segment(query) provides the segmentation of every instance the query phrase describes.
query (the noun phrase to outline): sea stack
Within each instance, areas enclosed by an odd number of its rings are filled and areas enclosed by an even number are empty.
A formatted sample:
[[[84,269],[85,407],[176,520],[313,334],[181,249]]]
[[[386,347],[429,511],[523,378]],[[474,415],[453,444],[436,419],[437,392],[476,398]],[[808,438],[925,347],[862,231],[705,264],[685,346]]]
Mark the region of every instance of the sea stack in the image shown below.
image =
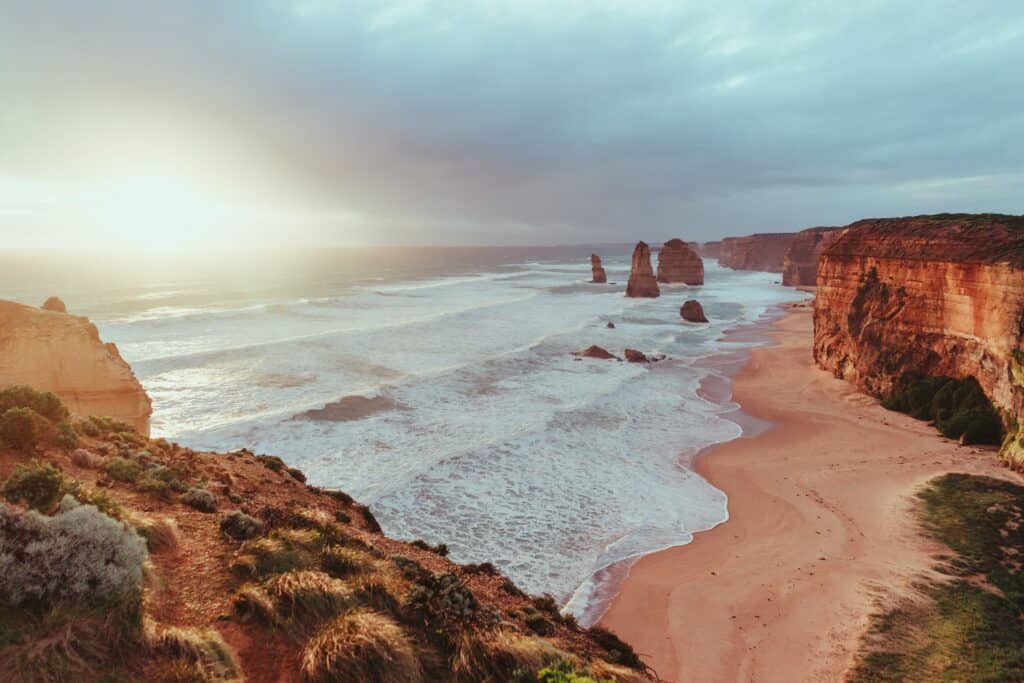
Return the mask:
[[[641,240],[636,246],[632,255],[631,270],[626,292],[626,297],[639,298],[655,298],[660,296],[660,291],[651,264],[649,246]]]
[[[600,257],[596,254],[591,254],[592,278],[591,283],[606,283],[607,279],[605,271],[602,265]]]
[[[123,360],[114,344],[103,344],[96,327],[87,318],[68,314],[60,309],[40,309],[0,299],[0,387],[26,385],[40,391],[50,391],[60,397],[71,411],[83,416],[108,416],[131,425],[142,434],[148,436],[152,409],[150,399],[127,363]]]
[[[674,238],[665,243],[658,256],[657,282],[662,283],[683,283],[689,285],[702,285],[704,281],[704,268],[702,259],[692,248],[680,239]]]
[[[705,315],[702,305],[696,300],[687,300],[682,306],[680,310],[680,314],[683,319],[689,322],[702,323],[707,323],[709,322]]]

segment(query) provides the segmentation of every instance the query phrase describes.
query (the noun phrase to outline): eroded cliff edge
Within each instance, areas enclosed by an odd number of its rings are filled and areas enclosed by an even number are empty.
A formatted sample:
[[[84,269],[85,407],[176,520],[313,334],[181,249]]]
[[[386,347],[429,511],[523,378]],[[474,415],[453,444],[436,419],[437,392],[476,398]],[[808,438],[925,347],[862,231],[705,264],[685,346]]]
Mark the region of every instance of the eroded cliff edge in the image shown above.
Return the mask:
[[[759,233],[741,237],[727,237],[721,241],[718,258],[721,265],[737,270],[747,270],[771,272],[782,272],[784,258],[797,233]]]
[[[1020,420],[1024,410],[1024,216],[946,214],[930,216],[864,220],[851,224],[823,250],[818,261],[814,318],[814,356],[817,363],[837,376],[852,381],[872,395],[884,398],[909,380],[921,376],[975,377],[1002,417],[1007,433],[1000,455],[1015,468],[1024,467],[1024,446]]]
[[[141,434],[148,435],[152,410],[151,401],[129,366],[123,359],[114,344],[102,342],[97,329],[87,318],[53,310],[40,309],[0,299],[0,387],[11,385],[27,385],[41,391],[53,392],[62,399],[71,411],[80,415],[108,416],[132,426]]]

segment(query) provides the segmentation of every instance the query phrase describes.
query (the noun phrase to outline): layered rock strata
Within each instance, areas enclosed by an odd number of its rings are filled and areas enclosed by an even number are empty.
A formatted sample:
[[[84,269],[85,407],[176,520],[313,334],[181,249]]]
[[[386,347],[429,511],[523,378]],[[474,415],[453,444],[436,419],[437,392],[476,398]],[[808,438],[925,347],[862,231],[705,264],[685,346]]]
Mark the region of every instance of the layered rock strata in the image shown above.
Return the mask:
[[[772,272],[782,272],[784,257],[797,233],[760,233],[742,237],[729,237],[722,240],[719,256],[719,261],[722,265],[733,269]]]
[[[152,410],[150,399],[115,345],[103,343],[95,326],[86,318],[52,310],[39,309],[0,299],[0,387],[12,385],[26,385],[41,391],[53,392],[62,399],[71,411],[80,415],[108,416],[131,425],[144,435],[148,435]]]
[[[782,284],[787,286],[800,287],[811,287],[815,286],[818,259],[821,253],[838,235],[840,228],[834,227],[816,227],[798,231],[784,257]]]
[[[657,282],[662,283],[683,283],[689,285],[702,285],[704,281],[704,266],[702,260],[690,245],[675,237],[664,244],[658,255]]]
[[[642,241],[637,243],[632,256],[630,277],[627,285],[626,296],[640,298],[652,298],[660,296],[660,292],[651,263],[649,246]]]
[[[1024,409],[1024,217],[996,215],[943,215],[863,220],[849,225],[822,252],[818,261],[814,315],[814,358],[820,366],[882,398],[914,378],[924,376],[975,377],[1001,415],[1008,434],[1001,455],[1016,468],[1024,465],[1024,446],[1020,425]]]

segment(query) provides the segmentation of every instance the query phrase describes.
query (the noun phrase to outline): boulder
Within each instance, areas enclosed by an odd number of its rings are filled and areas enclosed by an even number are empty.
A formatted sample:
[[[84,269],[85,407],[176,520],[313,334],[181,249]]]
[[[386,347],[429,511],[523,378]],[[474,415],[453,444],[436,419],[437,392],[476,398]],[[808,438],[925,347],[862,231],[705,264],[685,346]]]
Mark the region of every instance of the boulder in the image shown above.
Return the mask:
[[[49,311],[63,313],[68,313],[67,308],[63,301],[59,297],[51,296],[42,304],[41,309]]]
[[[626,297],[639,298],[655,298],[660,296],[660,291],[651,264],[649,246],[641,240],[636,246],[632,255],[631,270],[626,292]]]
[[[705,315],[702,305],[696,300],[687,300],[682,306],[680,310],[680,314],[683,319],[690,322],[701,323],[707,323],[709,322]]]
[[[625,358],[628,362],[635,363],[648,362],[648,358],[644,353],[634,349],[628,348],[624,351]]]
[[[585,350],[580,352],[577,352],[573,355],[586,358],[605,359],[616,359],[616,356],[600,346],[592,345]]]
[[[704,281],[704,268],[702,259],[690,246],[676,237],[665,243],[659,253],[658,260],[657,279],[658,283],[683,283],[689,285],[702,285]]]
[[[600,257],[596,254],[591,254],[592,278],[591,283],[606,283],[607,279],[605,271],[602,265]]]
[[[609,329],[615,329],[616,326],[615,325],[613,322],[609,321],[606,326]]]

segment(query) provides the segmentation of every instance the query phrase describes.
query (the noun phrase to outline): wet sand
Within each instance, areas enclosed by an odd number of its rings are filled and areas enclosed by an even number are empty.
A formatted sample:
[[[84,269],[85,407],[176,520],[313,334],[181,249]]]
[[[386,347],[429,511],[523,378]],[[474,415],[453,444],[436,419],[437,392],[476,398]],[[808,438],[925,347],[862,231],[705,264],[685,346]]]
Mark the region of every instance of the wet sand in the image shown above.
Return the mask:
[[[842,681],[877,602],[905,592],[913,578],[929,571],[937,548],[918,533],[911,514],[915,491],[930,478],[953,470],[1021,480],[997,464],[994,450],[964,447],[941,437],[931,426],[885,409],[851,385],[815,367],[811,357],[812,325],[810,308],[800,306],[773,324],[769,333],[774,345],[755,349],[733,381],[733,395],[747,415],[773,425],[757,434],[713,447],[696,461],[697,471],[729,496],[729,521],[696,536],[693,543],[646,556],[635,563],[601,622],[628,640],[665,681]]]

